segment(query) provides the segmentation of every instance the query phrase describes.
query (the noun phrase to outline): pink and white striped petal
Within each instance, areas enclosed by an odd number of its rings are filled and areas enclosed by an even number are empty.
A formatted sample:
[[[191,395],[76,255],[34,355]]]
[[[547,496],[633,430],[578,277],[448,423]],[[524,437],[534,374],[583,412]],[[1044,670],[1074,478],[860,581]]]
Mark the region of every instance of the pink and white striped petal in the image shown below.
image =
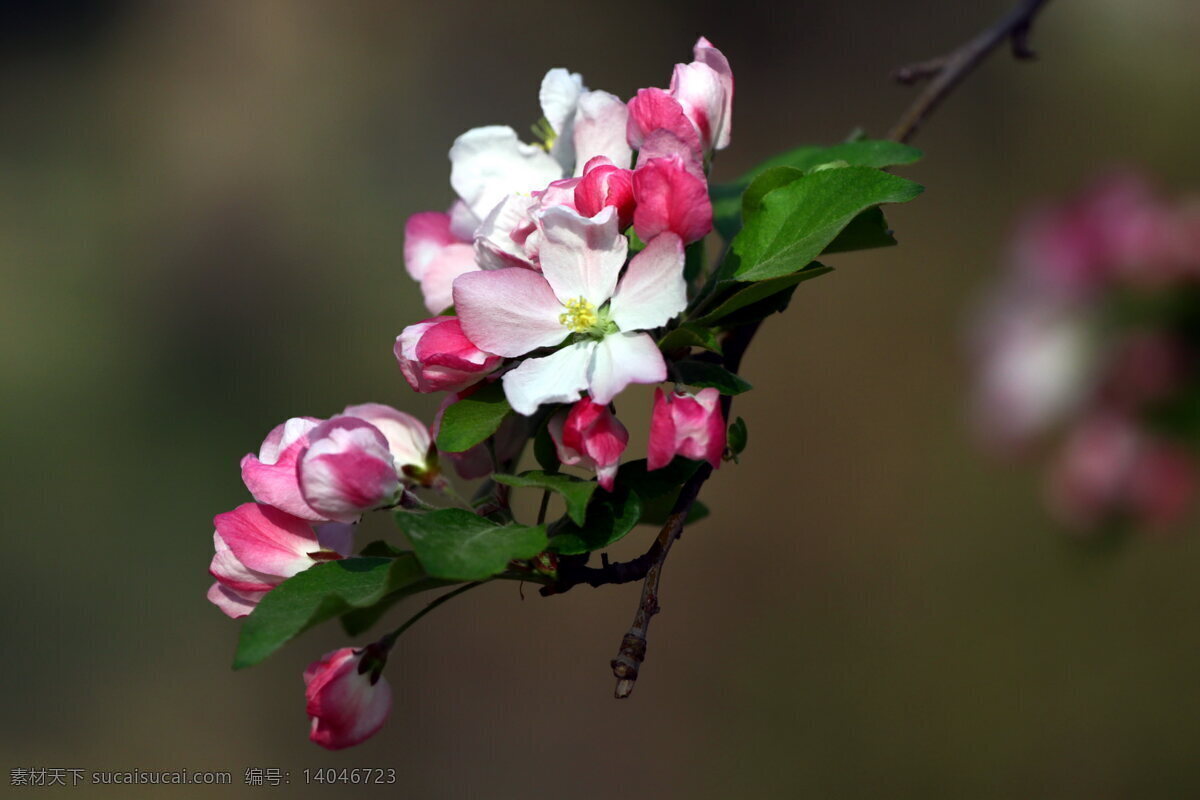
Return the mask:
[[[299,481],[305,499],[315,510],[332,520],[348,523],[357,521],[362,512],[375,508],[394,496],[399,487],[399,480],[387,439],[375,426],[359,418],[344,416],[331,419],[314,430],[310,437],[312,443],[300,458],[298,469]]]
[[[377,403],[368,403],[345,407],[343,415],[364,420],[374,426],[384,437],[398,473],[406,466],[422,468],[426,466],[432,441],[428,426],[416,417],[386,405]]]
[[[250,614],[267,592],[240,592],[223,585],[219,582],[214,582],[210,587],[207,593],[207,599],[215,605],[224,613],[231,618],[236,619],[244,617]]]
[[[392,707],[392,690],[386,679],[380,677],[374,681],[370,673],[359,674],[359,668],[363,653],[352,648],[343,648],[326,654],[307,668],[303,675],[306,687],[306,712],[311,718],[310,740],[326,748],[335,750],[357,745],[377,732],[387,719]]]
[[[223,551],[218,539],[228,548],[228,553],[253,574],[288,577],[305,569],[313,563],[308,553],[322,549],[310,524],[306,521],[270,506],[259,503],[246,503],[229,512],[218,514],[214,519],[216,534],[214,540],[218,555],[214,559],[221,557]],[[228,581],[222,581],[236,588],[240,580],[232,570]]]

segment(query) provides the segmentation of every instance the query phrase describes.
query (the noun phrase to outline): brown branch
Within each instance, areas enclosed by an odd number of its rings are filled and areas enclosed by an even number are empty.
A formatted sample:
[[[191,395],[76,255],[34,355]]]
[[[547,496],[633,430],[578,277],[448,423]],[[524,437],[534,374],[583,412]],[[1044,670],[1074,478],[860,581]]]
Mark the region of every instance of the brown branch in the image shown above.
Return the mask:
[[[929,83],[902,115],[887,137],[898,142],[909,142],[923,122],[967,75],[971,73],[993,50],[1006,41],[1011,41],[1013,55],[1020,59],[1031,59],[1036,54],[1029,48],[1028,39],[1033,21],[1049,0],[1022,0],[1003,17],[969,41],[947,55],[901,68],[893,75],[900,83],[911,84],[927,79]]]
[[[588,568],[585,561],[561,562],[556,584],[542,588],[544,594],[560,593],[584,582],[593,586],[629,582],[644,577],[640,600],[634,618],[611,665],[617,681],[615,695],[619,700],[631,694],[647,649],[647,633],[650,620],[660,609],[658,601],[662,570],[673,543],[681,536],[687,517],[712,469],[705,463],[683,486],[670,515],[650,549],[633,561],[611,564],[605,559],[602,568]],[[950,54],[901,68],[894,77],[907,85],[929,79],[928,85],[900,118],[888,136],[895,141],[909,142],[923,121],[997,46],[1009,39],[1015,58],[1028,59],[1035,55],[1028,45],[1028,37],[1034,19],[1049,0],[1023,0],[996,23]],[[732,330],[724,342],[722,363],[732,372],[737,372],[744,354],[762,321]],[[723,416],[728,424],[732,398],[725,395],[722,399]]]

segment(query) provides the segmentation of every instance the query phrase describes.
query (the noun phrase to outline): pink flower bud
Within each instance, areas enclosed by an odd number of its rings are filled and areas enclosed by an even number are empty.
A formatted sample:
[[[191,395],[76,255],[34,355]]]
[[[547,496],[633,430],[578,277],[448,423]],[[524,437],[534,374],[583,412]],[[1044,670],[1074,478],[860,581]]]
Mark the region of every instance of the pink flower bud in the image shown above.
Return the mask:
[[[677,454],[695,460],[703,460],[718,468],[726,446],[726,425],[720,406],[720,394],[716,388],[705,388],[695,395],[677,392],[667,395],[660,389],[656,389],[648,446],[648,470],[654,470],[667,466]]]
[[[256,500],[280,509],[294,516],[313,521],[321,521],[325,519],[311,508],[303,498],[297,479],[297,461],[300,453],[309,446],[308,434],[322,421],[311,417],[297,417],[277,426],[268,435],[262,444],[258,457],[248,453],[241,461],[241,471],[243,482]]]
[[[440,391],[455,392],[473,384],[498,366],[501,358],[478,349],[466,336],[457,317],[440,316],[409,326],[396,338],[394,352],[404,378],[415,391],[425,393]]]
[[[345,407],[343,416],[361,419],[376,427],[386,440],[398,477],[426,484],[437,475],[436,460],[431,458],[432,439],[429,427],[415,417],[383,404],[368,403]]]
[[[712,207],[705,180],[690,170],[683,157],[675,155],[667,157],[651,159],[633,171],[632,188],[636,205],[633,218],[634,230],[645,243],[666,230],[675,233],[687,244],[698,241],[712,230]]]
[[[309,522],[264,504],[246,503],[231,511],[214,517],[214,541],[215,553],[210,566],[210,574],[217,579],[208,592],[208,598],[230,617],[236,618],[248,615],[265,594],[284,580],[322,561],[334,560],[350,554],[352,528],[335,523],[318,526],[315,530]]]
[[[632,224],[635,203],[633,194],[632,177],[632,170],[622,169],[613,164],[607,157],[597,156],[589,161],[585,167],[583,177],[575,189],[574,200],[576,208],[583,216],[591,217],[597,214],[607,206],[611,206],[617,209],[619,230],[624,231]]]
[[[595,403],[590,398],[583,398],[573,405],[570,410],[558,413],[548,422],[548,430],[555,445],[559,459],[564,465],[579,466],[596,471],[599,485],[606,490],[612,491],[619,464],[620,457],[627,445],[629,437],[627,429],[609,410],[607,406]]]
[[[298,465],[299,482],[304,498],[316,512],[336,521],[351,523],[357,520],[362,512],[375,508],[394,496],[399,487],[399,481],[388,441],[376,426],[355,417],[341,416],[323,423],[310,433],[310,446],[301,454]]]
[[[676,64],[668,92],[658,88],[642,89],[628,103],[627,137],[629,144],[639,150],[647,137],[657,130],[666,130],[686,142],[699,159],[714,150],[726,148],[730,141],[733,92],[734,84],[731,68],[725,56],[702,36],[695,44],[693,61],[688,64]]]
[[[328,653],[308,667],[303,674],[306,687],[306,711],[311,719],[310,739],[325,748],[335,750],[357,745],[376,733],[386,721],[392,706],[392,691],[389,684],[379,673],[383,663],[363,663],[373,652],[371,648],[357,651],[352,648],[343,648]]]

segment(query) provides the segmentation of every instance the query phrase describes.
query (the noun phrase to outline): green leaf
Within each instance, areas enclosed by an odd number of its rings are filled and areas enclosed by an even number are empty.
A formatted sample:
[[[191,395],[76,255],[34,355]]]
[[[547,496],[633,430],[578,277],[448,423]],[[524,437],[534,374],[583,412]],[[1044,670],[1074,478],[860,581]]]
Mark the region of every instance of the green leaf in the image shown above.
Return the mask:
[[[320,563],[288,579],[267,593],[243,624],[233,666],[239,669],[257,664],[296,635],[319,623],[353,609],[372,606],[392,592],[418,591],[428,588],[427,577],[413,553],[405,553],[396,558],[356,558]]]
[[[743,418],[739,416],[729,427],[728,433],[727,444],[732,455],[736,458],[740,453],[744,451],[748,441],[748,428]]]
[[[448,407],[443,415],[437,439],[438,448],[446,452],[464,452],[494,434],[505,417],[512,411],[505,397],[501,383],[497,381],[482,387],[469,396],[461,399]]]
[[[641,503],[637,494],[625,486],[613,494],[605,493],[599,494],[590,507],[586,524],[580,526],[566,519],[554,528],[554,534],[550,539],[548,549],[562,555],[577,555],[604,548],[621,539],[637,525],[642,515]]]
[[[766,193],[757,212],[750,217],[734,239],[719,273],[721,277],[745,281],[758,281],[790,275],[806,267],[830,244],[853,219],[868,208],[883,203],[909,201],[921,193],[922,186],[907,180],[869,167],[845,167],[811,173]]]
[[[659,347],[664,351],[668,352],[689,347],[699,347],[720,354],[722,349],[713,329],[691,322],[684,322],[678,327],[666,334],[659,342]]]
[[[643,459],[622,464],[618,473],[614,494],[630,490],[639,497],[641,508],[640,523],[661,526],[671,511],[683,485],[699,467],[701,462],[677,456],[670,464],[660,469],[651,471],[647,469],[647,461]],[[692,522],[707,516],[708,510],[697,501],[686,522]]]
[[[711,387],[720,390],[721,394],[728,395],[737,395],[753,388],[751,384],[720,365],[704,361],[688,360],[678,361],[674,366],[680,381],[691,386],[705,388]]]
[[[692,322],[697,325],[710,325],[720,322],[728,325],[728,318],[736,312],[784,292],[791,292],[798,283],[832,272],[832,268],[816,262],[811,262],[808,266],[792,274],[772,279],[754,282],[721,281],[715,290],[716,296],[722,298],[714,304],[715,308]],[[758,318],[767,316],[780,308],[768,307]],[[714,302],[706,302],[705,307],[712,307]]]
[[[532,558],[545,549],[547,542],[545,525],[532,527],[515,524],[502,525],[462,509],[450,508],[427,513],[398,511],[395,516],[398,524],[409,539],[421,564],[430,576],[444,580],[461,581],[482,580],[503,572],[511,560]]]
[[[826,254],[856,251],[895,246],[897,243],[882,211],[879,207],[873,207],[856,216],[821,253]]]
[[[758,176],[754,180],[742,195],[742,219],[748,219],[761,210],[764,198],[770,192],[803,178],[805,173],[801,170],[786,166],[778,166],[765,170]]]
[[[540,471],[528,471],[518,475],[495,474],[491,477],[497,482],[515,487],[548,489],[559,494],[565,499],[568,515],[578,525],[582,525],[585,520],[588,503],[597,487],[597,482],[559,473],[552,474]]]
[[[732,183],[710,185],[710,195],[713,202],[714,226],[726,240],[731,240],[742,226],[742,194],[758,176],[774,168],[787,167],[805,172],[824,165],[841,162],[847,165],[879,168],[912,163],[921,157],[921,151],[906,145],[882,140],[858,140],[829,147],[806,146],[783,153],[763,162]]]

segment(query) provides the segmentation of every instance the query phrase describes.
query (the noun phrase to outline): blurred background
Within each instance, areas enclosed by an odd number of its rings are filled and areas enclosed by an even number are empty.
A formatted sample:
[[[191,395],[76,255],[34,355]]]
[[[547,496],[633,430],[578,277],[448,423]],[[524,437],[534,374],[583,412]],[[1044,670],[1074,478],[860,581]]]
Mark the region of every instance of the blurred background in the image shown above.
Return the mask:
[[[1073,192],[1106,165],[1143,165],[1171,191],[1200,187],[1199,8],[1189,0],[1057,0],[1036,24],[1034,64],[999,54],[967,81],[916,137],[928,158],[903,173],[929,187],[920,200],[889,212],[901,247],[829,259],[837,272],[801,287],[788,314],[769,320],[742,370],[757,389],[735,404],[750,426],[750,447],[739,466],[726,465],[705,490],[713,515],[684,536],[668,562],[643,674],[630,701],[614,702],[609,665],[638,600],[636,585],[577,590],[548,600],[510,584],[488,586],[440,610],[405,636],[388,666],[397,704],[385,731],[360,748],[331,754],[308,742],[301,670],[324,651],[348,643],[334,626],[307,634],[252,671],[229,671],[238,626],[205,601],[213,515],[245,501],[237,464],[279,420],[373,399],[431,418],[435,401],[407,389],[390,354],[395,334],[425,313],[402,264],[403,222],[410,213],[449,206],[447,147],[473,125],[533,123],[541,74],[560,65],[625,98],[641,86],[663,86],[700,33],[730,58],[737,80],[733,142],[714,168],[720,181],[793,144],[838,142],[857,125],[880,137],[915,93],[888,80],[894,67],[945,52],[989,23],[1010,3],[873,0],[752,4],[613,0],[601,5],[465,2],[4,2],[0,30],[0,432],[5,520],[0,739],[3,768],[232,770],[234,787],[110,788],[108,796],[228,796],[286,791],[240,786],[246,767],[288,769],[291,796],[329,797],[342,789],[300,785],[305,767],[395,767],[402,786],[344,790],[423,798],[606,797],[1181,797],[1199,794],[1200,673],[1200,532],[1193,523],[1107,551],[1079,546],[1047,520],[1037,473],[984,459],[965,425],[968,372],[962,338],[971,307],[998,270],[1016,215],[1032,201]],[[640,553],[654,533],[639,528],[613,555]],[[635,458],[646,426],[628,401]]]

